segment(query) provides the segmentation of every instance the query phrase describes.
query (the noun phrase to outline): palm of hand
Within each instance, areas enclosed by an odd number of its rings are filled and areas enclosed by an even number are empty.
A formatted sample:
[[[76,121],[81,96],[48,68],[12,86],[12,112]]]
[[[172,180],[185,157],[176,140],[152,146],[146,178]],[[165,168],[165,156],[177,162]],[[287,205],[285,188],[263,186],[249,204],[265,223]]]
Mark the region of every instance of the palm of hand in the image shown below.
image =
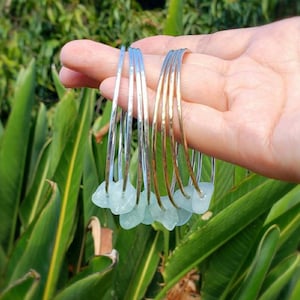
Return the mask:
[[[242,54],[232,61],[229,65],[225,87],[228,109],[224,114],[228,130],[232,132],[238,161],[242,161],[245,166],[252,168],[256,171],[275,178],[279,173],[281,178],[291,180],[300,179],[300,171],[298,167],[300,162],[299,148],[300,142],[298,135],[300,131],[300,54],[298,46],[295,42],[295,37],[299,31],[299,21],[298,28],[293,28],[291,23],[286,26],[266,27],[253,35],[247,47]],[[230,149],[231,153],[234,153],[234,149]],[[234,156],[231,161],[235,161]]]

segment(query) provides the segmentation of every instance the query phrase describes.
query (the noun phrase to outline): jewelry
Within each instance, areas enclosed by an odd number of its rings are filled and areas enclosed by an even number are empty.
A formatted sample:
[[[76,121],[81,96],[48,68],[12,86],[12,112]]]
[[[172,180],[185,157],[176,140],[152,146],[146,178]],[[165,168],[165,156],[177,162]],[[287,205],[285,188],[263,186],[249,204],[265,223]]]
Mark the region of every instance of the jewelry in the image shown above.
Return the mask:
[[[105,180],[97,189],[92,197],[92,201],[97,205],[103,208],[110,208],[113,214],[120,215],[120,225],[127,230],[141,223],[150,224],[156,221],[161,223],[169,230],[188,222],[193,213],[202,214],[208,210],[214,188],[215,160],[211,158],[211,174],[209,182],[202,182],[202,175],[203,155],[197,151],[188,148],[183,122],[181,100],[181,69],[183,57],[187,51],[186,49],[173,50],[169,51],[163,62],[158,82],[151,128],[149,122],[148,101],[145,69],[141,50],[134,48],[128,48],[129,63],[128,74],[128,96],[127,111],[121,110],[118,106],[119,91],[125,54],[125,47],[121,47],[113,99],[108,139]],[[134,123],[137,128],[138,143],[135,155],[137,159],[136,173],[130,174],[131,165],[134,161],[131,151],[132,136]],[[179,142],[175,139],[174,124],[179,128]],[[134,99],[136,107],[136,120],[133,119]]]

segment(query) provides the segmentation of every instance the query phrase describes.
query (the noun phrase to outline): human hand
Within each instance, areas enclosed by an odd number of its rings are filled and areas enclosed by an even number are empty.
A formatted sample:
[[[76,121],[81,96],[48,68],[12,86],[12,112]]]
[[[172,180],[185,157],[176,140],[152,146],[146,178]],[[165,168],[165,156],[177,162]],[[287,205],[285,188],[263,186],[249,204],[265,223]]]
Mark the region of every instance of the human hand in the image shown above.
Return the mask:
[[[184,55],[181,83],[183,120],[186,136],[189,146],[209,155],[243,166],[262,175],[285,180],[300,182],[300,16],[259,27],[223,31],[208,35],[172,37],[166,36],[155,36],[135,42],[132,46],[140,48],[143,52],[147,79],[150,115],[153,110],[156,87],[163,59],[170,49],[188,48],[191,52]],[[119,56],[119,50],[105,45],[87,40],[82,40],[66,43],[61,52],[62,68],[60,74],[61,82],[68,87],[99,87],[102,94],[107,98],[112,99]],[[129,66],[126,60],[120,92],[120,105],[126,109],[128,86],[127,70]],[[174,125],[175,133],[179,134],[178,126]]]

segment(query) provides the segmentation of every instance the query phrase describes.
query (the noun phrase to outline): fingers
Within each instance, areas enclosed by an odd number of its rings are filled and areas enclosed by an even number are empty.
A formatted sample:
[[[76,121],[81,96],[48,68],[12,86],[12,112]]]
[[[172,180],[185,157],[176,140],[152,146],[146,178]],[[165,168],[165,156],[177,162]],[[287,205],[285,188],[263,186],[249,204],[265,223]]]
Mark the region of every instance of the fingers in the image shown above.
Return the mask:
[[[232,162],[243,162],[241,158],[240,148],[236,144],[234,133],[229,127],[229,122],[224,117],[224,113],[208,106],[182,101],[182,118],[186,137],[189,147],[196,149],[206,154]],[[108,78],[101,83],[100,89],[104,97],[110,99],[112,98],[115,84],[115,78]],[[125,109],[127,108],[128,86],[128,80],[124,78],[121,84],[119,94],[118,105]],[[154,112],[155,100],[155,91],[149,88],[147,92],[149,103],[149,119],[151,123]],[[178,141],[181,141],[181,134],[178,121],[175,115],[173,126],[175,137]],[[134,115],[136,115],[136,105],[134,105]]]
[[[76,84],[81,80],[90,82],[92,80],[97,87],[103,79],[111,76],[116,73],[118,60],[119,50],[109,46],[88,40],[76,40],[68,43],[61,49],[60,59],[63,66],[60,76],[63,84],[76,86]]]
[[[131,46],[139,48],[145,53],[164,55],[171,49],[186,48],[193,52],[214,56],[223,59],[230,60],[238,57],[245,52],[251,38],[256,31],[255,27],[245,29],[236,29],[217,32],[212,34],[181,36],[176,37],[166,36],[156,36],[147,38],[134,42]]]
[[[60,77],[62,81],[65,85],[70,87],[83,86],[96,87],[105,79],[115,76],[119,57],[119,50],[96,42],[85,40],[71,42],[64,46],[61,53],[61,60],[64,67],[61,72]],[[194,53],[187,53],[184,57],[182,69],[182,96],[186,102],[196,102],[211,106],[220,110],[226,109],[227,105],[227,100],[224,94],[224,84],[226,72],[228,68],[228,62],[212,56]],[[149,54],[144,56],[144,61],[148,87],[154,90],[157,84],[164,56],[165,55],[153,55]],[[123,76],[126,77],[128,72],[128,58],[126,55],[123,71]]]
[[[99,82],[98,81],[83,74],[79,72],[74,71],[65,67],[61,67],[63,68],[60,71],[59,76],[61,81],[67,88],[82,87],[98,88],[99,84]]]
[[[182,101],[182,118],[187,142],[190,147],[208,155],[245,167],[253,171],[267,176],[274,177],[279,164],[274,164],[272,153],[266,145],[269,131],[268,127],[272,127],[269,121],[264,119],[259,113],[255,114],[250,113],[244,116],[242,112],[238,112],[227,111],[223,112],[206,105]],[[111,99],[113,95],[115,83],[115,77],[105,79],[99,87],[104,97]],[[127,108],[128,94],[128,78],[123,78],[120,89],[119,98],[119,105],[125,109]],[[150,123],[154,112],[155,98],[156,91],[148,88],[147,93],[149,100],[149,115]],[[178,121],[175,116],[173,122],[173,126],[175,137],[180,143],[181,140],[181,134]],[[134,104],[134,115],[137,116],[136,107]],[[250,126],[255,122],[255,128]],[[250,115],[255,116],[252,119]]]

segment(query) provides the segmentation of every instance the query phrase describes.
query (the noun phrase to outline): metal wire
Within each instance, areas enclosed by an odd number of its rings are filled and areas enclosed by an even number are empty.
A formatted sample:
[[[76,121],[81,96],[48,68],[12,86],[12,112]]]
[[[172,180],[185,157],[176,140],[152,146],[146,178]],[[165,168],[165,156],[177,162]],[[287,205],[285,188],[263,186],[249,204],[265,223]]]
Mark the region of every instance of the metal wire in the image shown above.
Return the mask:
[[[116,136],[117,117],[119,93],[121,80],[122,70],[124,61],[125,53],[125,48],[123,45],[120,50],[120,55],[117,70],[116,80],[112,105],[112,109],[111,113],[108,140],[107,153],[106,162],[105,183],[105,189],[108,194],[109,185],[109,181],[110,183],[113,179],[114,157],[115,152]]]

